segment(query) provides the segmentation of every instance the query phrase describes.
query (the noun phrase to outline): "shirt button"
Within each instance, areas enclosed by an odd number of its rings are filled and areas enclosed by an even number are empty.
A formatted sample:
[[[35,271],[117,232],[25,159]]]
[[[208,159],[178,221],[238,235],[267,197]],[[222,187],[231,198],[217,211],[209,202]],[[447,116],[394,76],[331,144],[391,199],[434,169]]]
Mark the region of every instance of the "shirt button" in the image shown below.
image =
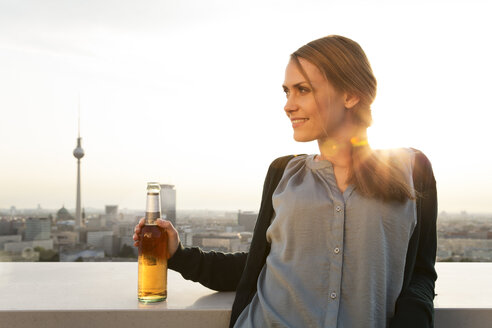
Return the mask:
[[[337,246],[334,250],[334,253],[337,254],[341,251],[340,250]]]
[[[341,207],[342,206],[336,206],[336,211],[339,212],[342,210]]]
[[[330,295],[331,298],[334,299],[338,296],[337,295],[335,292],[332,292]]]

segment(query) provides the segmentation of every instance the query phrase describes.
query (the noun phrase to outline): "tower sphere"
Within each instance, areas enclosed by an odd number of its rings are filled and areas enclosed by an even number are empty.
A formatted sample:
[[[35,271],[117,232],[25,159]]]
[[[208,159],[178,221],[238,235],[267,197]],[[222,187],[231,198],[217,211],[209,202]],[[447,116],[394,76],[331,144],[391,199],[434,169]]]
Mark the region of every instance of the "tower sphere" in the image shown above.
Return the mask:
[[[78,147],[74,149],[73,153],[74,157],[78,158],[76,159],[82,159],[80,158],[84,157],[84,150],[80,147]]]
[[[82,149],[81,142],[82,137],[78,137],[77,140],[77,147],[74,149],[73,154],[77,159],[82,159],[80,158],[84,157],[84,150]]]

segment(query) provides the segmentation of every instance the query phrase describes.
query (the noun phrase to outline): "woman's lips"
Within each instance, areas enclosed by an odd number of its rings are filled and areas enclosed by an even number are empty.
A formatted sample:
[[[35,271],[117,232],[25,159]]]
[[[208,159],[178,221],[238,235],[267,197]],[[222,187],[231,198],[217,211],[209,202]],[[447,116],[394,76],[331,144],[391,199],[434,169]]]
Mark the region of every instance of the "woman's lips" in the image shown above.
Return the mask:
[[[295,119],[291,119],[293,129],[294,128],[299,127],[305,123],[308,119],[306,118],[293,118]]]

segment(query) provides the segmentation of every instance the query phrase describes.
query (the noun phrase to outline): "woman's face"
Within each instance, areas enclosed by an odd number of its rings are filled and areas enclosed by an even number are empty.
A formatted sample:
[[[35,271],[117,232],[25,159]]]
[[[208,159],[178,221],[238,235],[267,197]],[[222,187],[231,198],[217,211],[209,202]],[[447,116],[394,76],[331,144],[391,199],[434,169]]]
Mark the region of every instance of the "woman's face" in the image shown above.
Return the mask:
[[[285,80],[283,86],[287,99],[284,109],[292,124],[294,131],[294,140],[302,142],[317,140],[322,141],[341,136],[344,129],[348,127],[349,121],[346,98],[346,94],[336,91],[332,84],[328,81],[317,67],[308,61],[302,58],[298,58],[311,83],[313,90],[297,67],[296,63],[290,60],[286,68],[285,75]]]

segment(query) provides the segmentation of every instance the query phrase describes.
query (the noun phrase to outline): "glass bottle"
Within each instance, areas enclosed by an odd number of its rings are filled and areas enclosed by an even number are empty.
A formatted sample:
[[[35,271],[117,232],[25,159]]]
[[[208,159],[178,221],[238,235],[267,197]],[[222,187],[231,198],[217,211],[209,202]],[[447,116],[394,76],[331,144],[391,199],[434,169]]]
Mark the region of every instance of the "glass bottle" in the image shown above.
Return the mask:
[[[162,301],[167,298],[167,259],[168,255],[167,240],[167,235],[165,230],[156,224],[156,220],[161,218],[160,187],[159,183],[153,182],[147,183],[147,197],[145,219],[145,223],[140,232],[140,239],[138,251],[138,301],[145,303],[150,303]]]

